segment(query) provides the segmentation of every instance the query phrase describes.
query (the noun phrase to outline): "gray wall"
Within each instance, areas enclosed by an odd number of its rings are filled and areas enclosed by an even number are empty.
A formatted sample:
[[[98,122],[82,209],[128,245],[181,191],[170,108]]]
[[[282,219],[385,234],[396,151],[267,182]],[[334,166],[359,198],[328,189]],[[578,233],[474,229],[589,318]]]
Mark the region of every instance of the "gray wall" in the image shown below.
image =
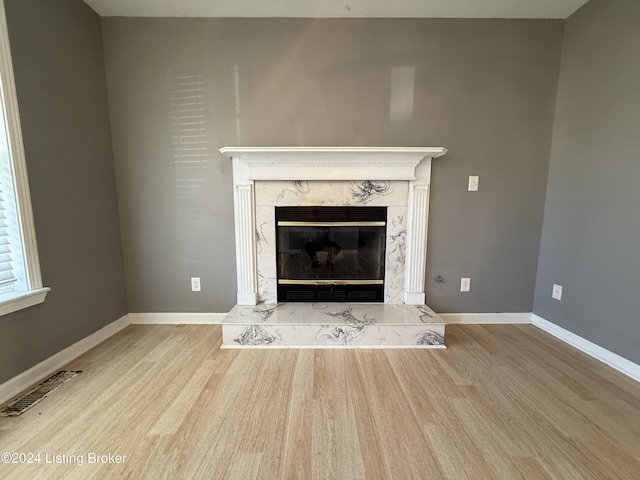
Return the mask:
[[[45,285],[52,288],[44,303],[0,318],[0,383],[20,373],[127,313],[105,82],[99,17],[80,0],[5,0],[9,32],[23,132],[43,281]]]
[[[566,26],[543,231],[535,296],[534,313],[635,362],[640,364],[640,301],[638,275],[640,271],[640,160],[640,94],[640,2],[633,0],[592,0],[566,21]],[[551,300],[552,283],[564,285],[562,301]]]
[[[488,312],[532,310],[563,29],[562,21],[456,20],[158,19],[102,18],[103,36],[129,307],[132,312],[228,311],[235,303],[235,278],[231,162],[217,153],[219,147],[227,145],[333,145],[446,146],[450,153],[434,162],[428,265],[428,304],[438,311]],[[191,82],[197,111],[194,119],[179,118],[180,85]],[[467,175],[480,175],[480,192],[466,193]],[[459,294],[459,277],[472,276],[472,292]],[[201,276],[203,293],[190,293],[190,276]],[[191,144],[182,143],[190,126],[199,129]],[[448,282],[438,286],[430,279],[438,273]]]

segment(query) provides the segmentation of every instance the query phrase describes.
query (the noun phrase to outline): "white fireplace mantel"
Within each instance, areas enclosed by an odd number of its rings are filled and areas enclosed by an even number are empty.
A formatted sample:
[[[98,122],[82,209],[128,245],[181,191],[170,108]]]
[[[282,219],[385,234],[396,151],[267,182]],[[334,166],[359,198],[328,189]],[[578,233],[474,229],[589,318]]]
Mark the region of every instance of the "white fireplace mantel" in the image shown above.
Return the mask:
[[[238,173],[244,178],[235,181],[250,180],[388,180],[417,180],[416,169],[423,159],[437,158],[448,151],[442,147],[270,147],[225,147],[219,150],[225,155],[238,161],[241,165],[234,164],[234,179]]]
[[[407,204],[404,303],[416,305],[425,304],[425,283],[429,196],[429,188],[431,177],[431,160],[443,155],[448,151],[443,147],[223,147],[220,152],[233,160],[234,195],[238,305],[255,305],[258,301],[258,273],[256,251],[255,182],[284,181],[405,181],[409,183]]]

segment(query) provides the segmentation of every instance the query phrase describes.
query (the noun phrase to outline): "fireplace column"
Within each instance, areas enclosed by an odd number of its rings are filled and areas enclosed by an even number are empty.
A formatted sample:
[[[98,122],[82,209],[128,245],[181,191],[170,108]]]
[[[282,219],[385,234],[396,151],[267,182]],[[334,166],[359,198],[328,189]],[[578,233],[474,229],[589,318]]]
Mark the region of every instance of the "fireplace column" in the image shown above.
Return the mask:
[[[425,303],[425,285],[427,238],[427,224],[429,201],[429,185],[419,185],[411,184],[409,190],[407,236],[406,253],[405,282],[404,303],[411,305],[421,305]]]
[[[236,249],[237,283],[237,305],[256,305],[258,297],[257,290],[257,273],[255,239],[255,230],[254,193],[252,184],[235,185],[235,227]]]

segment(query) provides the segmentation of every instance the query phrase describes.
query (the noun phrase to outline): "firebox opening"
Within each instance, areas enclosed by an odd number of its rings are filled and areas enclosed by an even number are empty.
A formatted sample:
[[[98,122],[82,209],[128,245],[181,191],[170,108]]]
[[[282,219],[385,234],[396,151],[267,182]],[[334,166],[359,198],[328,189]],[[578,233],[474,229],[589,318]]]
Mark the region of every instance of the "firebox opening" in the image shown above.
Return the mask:
[[[277,254],[278,302],[284,302],[384,302],[384,280],[387,207],[332,207],[314,206],[310,207],[276,207],[275,215],[277,229],[276,242]]]

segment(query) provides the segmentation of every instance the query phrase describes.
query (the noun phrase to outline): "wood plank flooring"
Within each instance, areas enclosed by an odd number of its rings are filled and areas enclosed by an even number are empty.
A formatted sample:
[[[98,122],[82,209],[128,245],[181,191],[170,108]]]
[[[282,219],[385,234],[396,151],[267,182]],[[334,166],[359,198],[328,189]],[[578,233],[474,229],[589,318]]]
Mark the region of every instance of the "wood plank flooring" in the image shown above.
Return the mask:
[[[640,385],[532,326],[447,326],[447,350],[220,350],[221,328],[209,325],[138,325],[129,327],[67,366],[84,372],[18,418],[0,417],[0,452],[40,453],[40,463],[21,465],[0,463],[0,478],[5,479],[365,479],[630,479],[640,479]],[[126,456],[123,463],[92,464],[90,454]]]

